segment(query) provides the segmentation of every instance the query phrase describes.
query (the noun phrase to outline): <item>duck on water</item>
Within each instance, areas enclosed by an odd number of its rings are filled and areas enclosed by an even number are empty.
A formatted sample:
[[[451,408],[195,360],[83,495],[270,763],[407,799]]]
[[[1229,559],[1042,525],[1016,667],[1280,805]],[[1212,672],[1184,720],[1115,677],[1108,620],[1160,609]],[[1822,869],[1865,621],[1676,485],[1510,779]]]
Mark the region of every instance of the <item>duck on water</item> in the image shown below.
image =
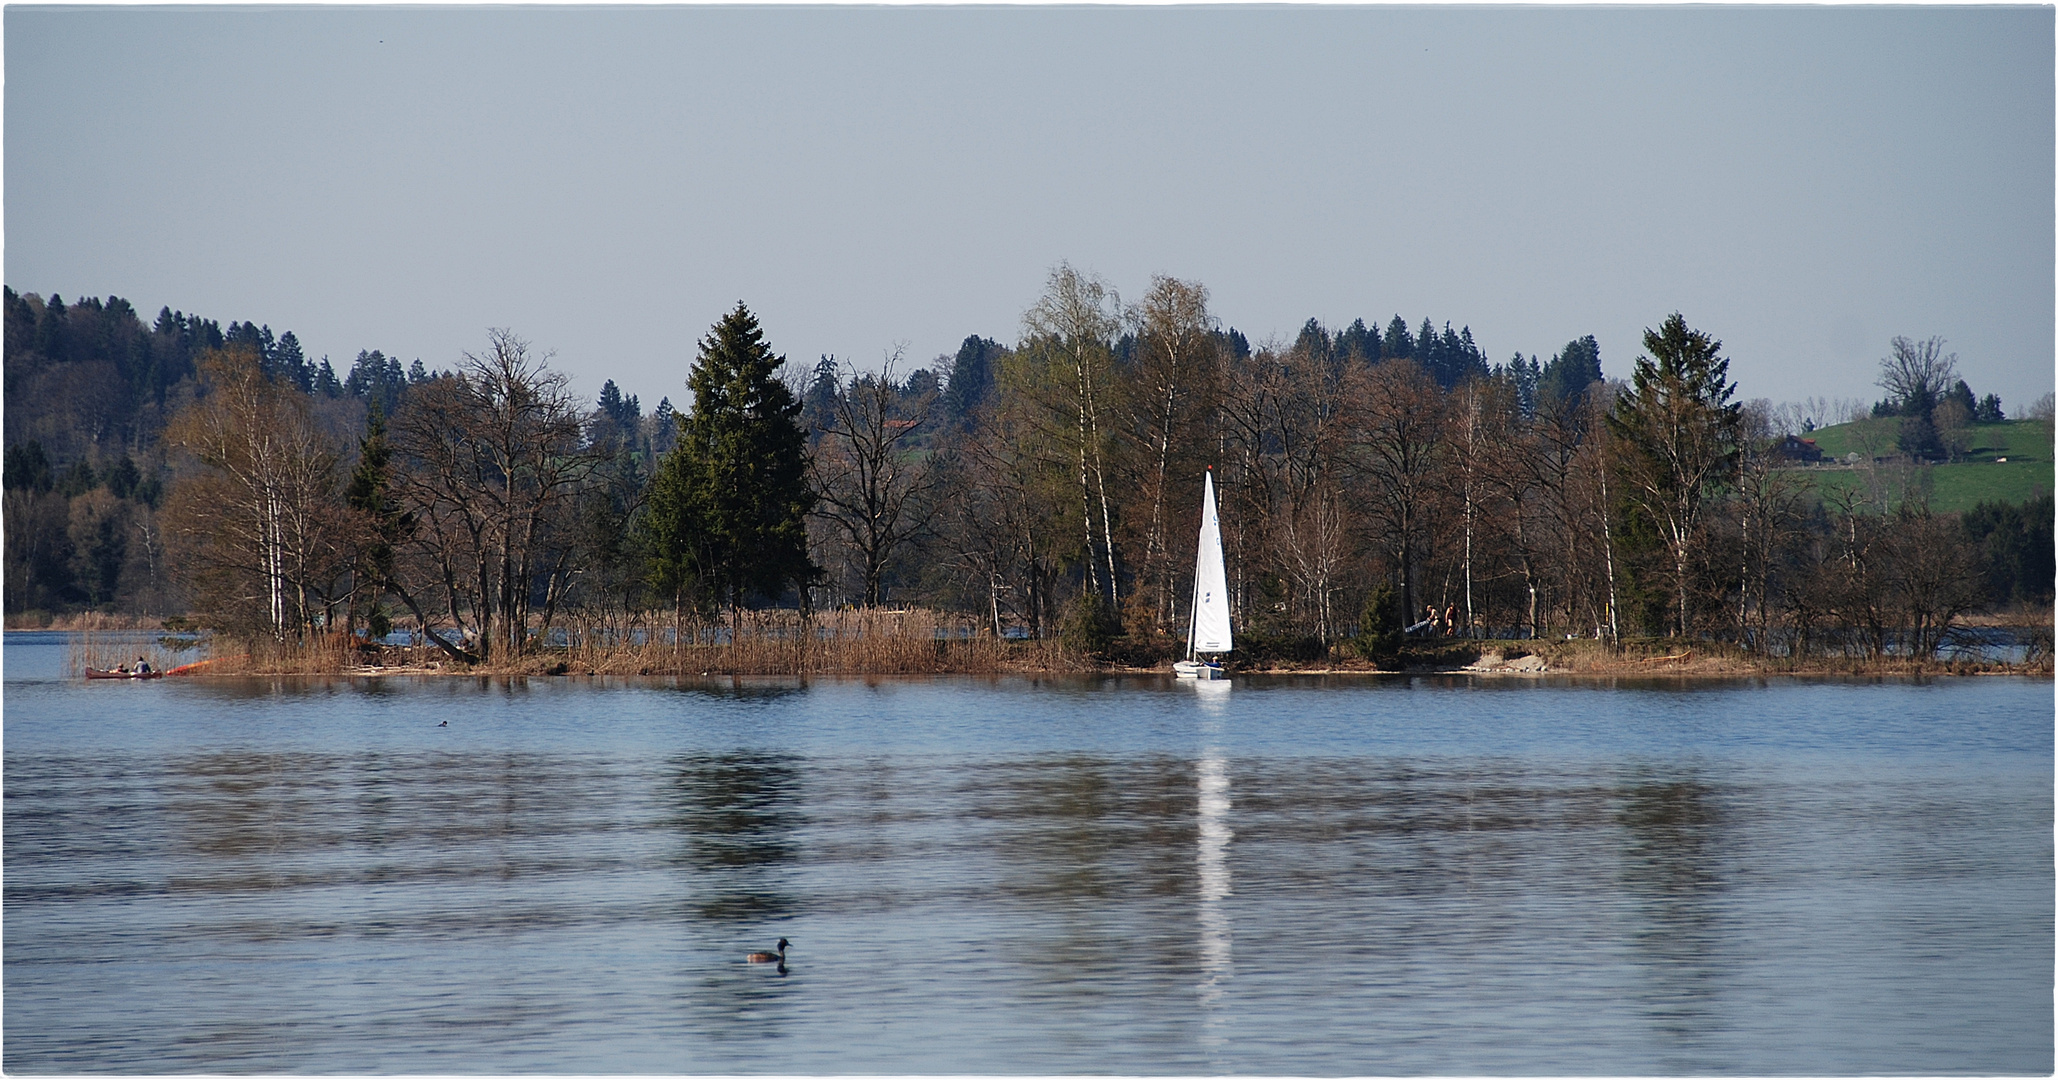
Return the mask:
[[[776,963],[784,966],[784,954],[791,943],[783,937],[777,943],[776,952],[753,952],[747,955],[746,962],[751,963]]]

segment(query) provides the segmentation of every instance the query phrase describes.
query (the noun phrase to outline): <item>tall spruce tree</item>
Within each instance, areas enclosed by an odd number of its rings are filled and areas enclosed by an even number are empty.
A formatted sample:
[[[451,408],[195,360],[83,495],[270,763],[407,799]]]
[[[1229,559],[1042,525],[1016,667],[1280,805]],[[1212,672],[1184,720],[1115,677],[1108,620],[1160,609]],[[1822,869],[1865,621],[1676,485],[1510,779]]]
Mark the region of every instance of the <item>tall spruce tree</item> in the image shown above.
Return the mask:
[[[1597,341],[1593,335],[1587,335],[1568,343],[1539,373],[1537,395],[1540,407],[1569,413],[1579,408],[1593,384],[1603,380]]]
[[[1727,380],[1728,360],[1720,355],[1721,341],[1689,327],[1676,311],[1655,330],[1646,330],[1644,342],[1648,355],[1635,361],[1630,386],[1616,398],[1606,423],[1615,440],[1615,468],[1622,481],[1622,496],[1662,540],[1670,556],[1674,590],[1673,630],[1682,637],[1691,632],[1690,576],[1702,535],[1703,504],[1735,470],[1741,438],[1741,404],[1731,401],[1736,386]]]
[[[347,625],[353,634],[359,613],[364,611],[372,638],[382,638],[392,630],[391,621],[381,600],[392,577],[395,547],[414,526],[414,516],[405,511],[391,489],[392,449],[387,437],[387,424],[376,399],[368,405],[364,435],[359,439],[359,460],[344,491],[345,504],[359,515],[362,528],[352,565],[354,580],[346,612]]]
[[[741,302],[700,342],[700,353],[687,382],[693,394],[692,412],[680,415],[678,440],[653,479],[643,526],[652,556],[651,584],[680,608],[727,602],[733,613],[751,594],[776,598],[790,586],[803,587],[820,573],[807,553],[805,519],[817,500],[807,485],[807,436],[796,420],[802,407],[776,373],[786,360],[769,349],[756,317]]]

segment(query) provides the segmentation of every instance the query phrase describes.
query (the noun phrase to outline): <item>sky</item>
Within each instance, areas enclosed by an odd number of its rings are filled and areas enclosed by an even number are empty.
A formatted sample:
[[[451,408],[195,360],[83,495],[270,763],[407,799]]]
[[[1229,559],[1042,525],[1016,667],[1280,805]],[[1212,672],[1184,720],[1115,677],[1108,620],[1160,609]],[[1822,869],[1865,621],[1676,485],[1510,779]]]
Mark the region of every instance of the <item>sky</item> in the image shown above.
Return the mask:
[[[1674,311],[1723,342],[1740,398],[1880,398],[1875,378],[1892,336],[1944,337],[1968,383],[2015,411],[2054,387],[2054,8],[2044,7],[237,7],[9,7],[4,10],[4,278],[18,292],[125,297],[149,319],[162,307],[289,330],[342,371],[362,348],[449,368],[503,326],[532,342],[587,395],[610,377],[645,403],[680,402],[698,339],[740,300],[759,315],[771,345],[799,367],[827,354],[872,369],[897,350],[905,372],[976,334],[1012,344],[1053,267],[1065,260],[1138,300],[1158,273],[1206,284],[1216,318],[1258,343],[1289,341],[1305,321],[1465,325],[1495,363],[1596,335],[1605,374],[1627,376],[1646,329]]]

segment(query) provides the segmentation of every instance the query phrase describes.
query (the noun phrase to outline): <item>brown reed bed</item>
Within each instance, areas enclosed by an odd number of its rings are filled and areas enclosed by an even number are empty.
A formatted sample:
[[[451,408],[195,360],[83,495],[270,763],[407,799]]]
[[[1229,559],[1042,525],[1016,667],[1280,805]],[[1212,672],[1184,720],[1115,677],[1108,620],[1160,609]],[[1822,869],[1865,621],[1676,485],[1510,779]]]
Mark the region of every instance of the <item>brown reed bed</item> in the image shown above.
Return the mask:
[[[198,654],[190,650],[175,650],[165,645],[162,638],[128,627],[76,629],[67,643],[67,669],[82,675],[86,669],[110,670],[122,665],[133,665],[139,657],[146,659],[153,669],[164,672],[199,658]]]
[[[744,611],[733,621],[648,626],[639,637],[625,641],[622,635],[570,634],[564,648],[537,650],[529,660],[571,672],[611,675],[886,675],[961,674],[1079,667],[1052,643],[1000,641],[979,619],[919,609],[843,609],[806,615],[792,611]]]
[[[805,614],[791,610],[741,612],[736,618],[675,624],[668,611],[561,627],[520,655],[472,665],[455,661],[433,645],[370,646],[333,633],[282,642],[213,636],[198,650],[172,650],[165,639],[132,630],[76,631],[70,645],[72,669],[110,668],[146,655],[153,667],[168,673],[226,675],[449,674],[516,676],[936,675],[1164,670],[1158,650],[1132,648],[1112,660],[1081,655],[1053,641],[1003,640],[981,618],[922,609],[845,609]],[[1550,673],[1605,676],[1733,677],[1784,674],[1823,675],[2052,674],[2052,653],[2047,643],[2022,662],[1822,656],[1779,658],[1756,656],[1721,642],[1656,639],[1612,643],[1591,639],[1488,642],[1450,639],[1412,646],[1391,670],[1480,670],[1479,661],[1492,658],[1494,670],[1519,657],[1536,657]],[[1332,649],[1327,657],[1299,662],[1230,659],[1232,669],[1248,673],[1312,671],[1372,673],[1382,669],[1344,649]]]
[[[143,631],[159,629],[163,623],[163,617],[93,611],[54,613],[43,611],[30,611],[7,616],[4,629],[29,631],[90,632]]]
[[[1010,671],[1085,671],[1097,666],[1051,642],[1001,640],[977,618],[918,609],[823,611],[806,615],[791,610],[741,612],[735,620],[689,622],[679,627],[666,612],[610,622],[561,626],[517,657],[496,657],[474,665],[460,662],[432,645],[368,646],[335,633],[285,641],[213,638],[205,658],[185,657],[191,673],[222,675],[439,674],[522,676],[880,675],[985,674]]]

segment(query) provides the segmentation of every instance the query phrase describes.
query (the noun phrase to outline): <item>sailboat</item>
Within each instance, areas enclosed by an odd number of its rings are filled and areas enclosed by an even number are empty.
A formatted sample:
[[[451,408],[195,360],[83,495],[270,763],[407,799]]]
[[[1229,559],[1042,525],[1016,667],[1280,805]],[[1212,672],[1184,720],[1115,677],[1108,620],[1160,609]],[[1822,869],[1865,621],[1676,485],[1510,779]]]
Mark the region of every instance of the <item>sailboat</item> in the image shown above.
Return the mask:
[[[1225,568],[1215,493],[1210,469],[1205,478],[1202,516],[1194,581],[1187,657],[1174,665],[1175,674],[1181,678],[1224,679],[1225,673],[1219,662],[1202,658],[1206,654],[1219,654],[1234,649],[1229,610]]]

